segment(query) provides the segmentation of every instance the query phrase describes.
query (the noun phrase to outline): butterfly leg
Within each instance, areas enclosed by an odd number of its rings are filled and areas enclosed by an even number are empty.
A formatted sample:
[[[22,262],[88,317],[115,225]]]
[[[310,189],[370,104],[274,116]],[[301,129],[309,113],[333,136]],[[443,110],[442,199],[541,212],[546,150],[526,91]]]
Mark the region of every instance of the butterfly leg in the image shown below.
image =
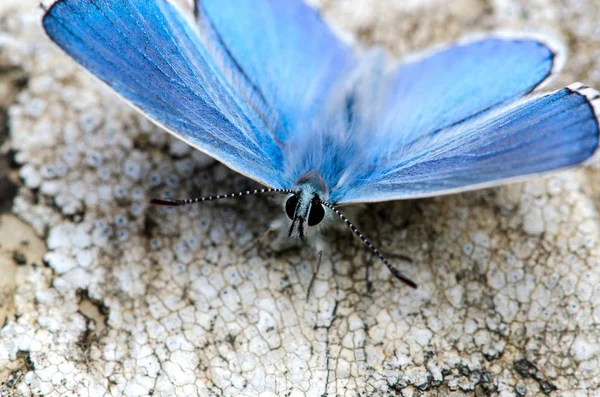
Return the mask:
[[[319,272],[321,264],[323,251],[321,248],[318,252],[318,257],[317,264],[316,268],[313,268],[313,274],[308,286],[307,291],[306,298],[306,302],[310,301],[309,300],[311,290],[315,280]]]
[[[289,238],[287,233],[289,224],[289,221],[283,216],[281,216],[272,221],[264,232],[251,242],[247,246],[243,248],[242,252],[245,253],[257,246],[268,243],[268,246],[275,251],[283,251],[298,245],[298,241]],[[274,238],[270,237],[275,234]]]

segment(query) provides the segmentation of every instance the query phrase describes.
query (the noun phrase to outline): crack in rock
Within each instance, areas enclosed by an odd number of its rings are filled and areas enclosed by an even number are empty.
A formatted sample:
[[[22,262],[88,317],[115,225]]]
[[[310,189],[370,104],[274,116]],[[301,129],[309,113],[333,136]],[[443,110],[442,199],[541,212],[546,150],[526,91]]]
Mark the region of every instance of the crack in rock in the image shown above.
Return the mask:
[[[598,164],[507,187],[417,201],[374,204],[351,218],[390,258],[406,253],[414,263],[396,263],[420,285],[416,292],[403,286],[351,235],[324,231],[324,251],[316,277],[314,247],[306,246],[280,252],[264,237],[270,221],[282,215],[280,197],[261,197],[180,208],[150,208],[149,197],[188,196],[253,189],[255,184],[163,132],[127,106],[51,45],[40,29],[38,1],[2,0],[0,4],[0,94],[0,108],[9,128],[2,132],[0,178],[15,185],[0,185],[0,270],[9,283],[0,285],[0,394],[12,396],[321,396],[455,396],[572,395],[600,393],[600,189]],[[550,30],[567,39],[571,55],[556,85],[582,80],[600,87],[600,73],[593,60],[600,59],[597,25],[600,7],[595,0],[560,1],[512,0],[403,1],[324,0],[317,2],[328,22],[367,43],[382,44],[398,56],[456,39],[465,33],[491,29]]]

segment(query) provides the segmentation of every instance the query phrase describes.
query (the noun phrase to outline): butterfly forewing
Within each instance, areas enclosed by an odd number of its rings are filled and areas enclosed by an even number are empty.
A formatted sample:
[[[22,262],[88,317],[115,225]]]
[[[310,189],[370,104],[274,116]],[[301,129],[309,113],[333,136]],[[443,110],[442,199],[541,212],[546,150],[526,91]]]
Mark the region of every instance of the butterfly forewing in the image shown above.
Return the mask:
[[[171,2],[164,0],[59,0],[44,14],[43,25],[50,38],[79,63],[158,124],[176,136],[220,161],[231,168],[267,186],[281,188],[285,183],[280,172],[283,162],[281,152],[271,133],[221,74],[217,66],[201,42],[194,27]]]

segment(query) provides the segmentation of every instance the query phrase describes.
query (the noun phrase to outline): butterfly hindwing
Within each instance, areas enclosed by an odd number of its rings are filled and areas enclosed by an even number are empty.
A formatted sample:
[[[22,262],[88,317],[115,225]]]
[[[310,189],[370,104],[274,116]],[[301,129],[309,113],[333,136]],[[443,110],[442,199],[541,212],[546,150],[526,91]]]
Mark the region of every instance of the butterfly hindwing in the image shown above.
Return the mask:
[[[577,83],[558,91],[515,103],[439,131],[436,135],[415,144],[395,160],[391,159],[377,171],[365,173],[363,178],[340,188],[335,197],[336,203],[369,202],[433,196],[495,185],[523,177],[535,175],[576,165],[586,161],[598,152],[599,138],[600,96],[597,91]]]
[[[338,79],[354,65],[354,56],[352,50],[338,39],[323,21],[317,11],[307,5],[301,0],[195,0],[199,20],[209,24],[216,34],[211,36],[217,47],[221,47],[220,56],[230,57],[229,62],[239,67],[239,73],[270,108],[274,109],[279,122],[278,137],[281,141],[286,141],[289,134],[295,132],[298,124],[311,118],[315,111],[319,109]]]
[[[231,85],[222,75],[200,40],[194,27],[176,7],[164,0],[59,0],[46,13],[42,23],[50,38],[79,63],[158,124],[176,136],[215,158],[231,168],[267,186],[282,187],[283,182],[278,171],[282,163],[281,153],[271,134],[247,104],[239,98]]]

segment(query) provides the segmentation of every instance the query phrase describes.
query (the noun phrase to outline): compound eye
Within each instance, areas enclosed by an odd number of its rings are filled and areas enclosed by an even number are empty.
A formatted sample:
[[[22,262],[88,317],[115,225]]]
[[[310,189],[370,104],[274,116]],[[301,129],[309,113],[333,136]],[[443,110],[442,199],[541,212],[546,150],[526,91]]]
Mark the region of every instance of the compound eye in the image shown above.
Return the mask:
[[[324,219],[325,215],[325,211],[322,205],[317,200],[313,200],[309,214],[308,219],[308,225],[311,226],[315,226],[319,224]]]
[[[286,213],[290,220],[293,220],[297,205],[298,205],[298,196],[294,195],[287,200],[285,208]]]

